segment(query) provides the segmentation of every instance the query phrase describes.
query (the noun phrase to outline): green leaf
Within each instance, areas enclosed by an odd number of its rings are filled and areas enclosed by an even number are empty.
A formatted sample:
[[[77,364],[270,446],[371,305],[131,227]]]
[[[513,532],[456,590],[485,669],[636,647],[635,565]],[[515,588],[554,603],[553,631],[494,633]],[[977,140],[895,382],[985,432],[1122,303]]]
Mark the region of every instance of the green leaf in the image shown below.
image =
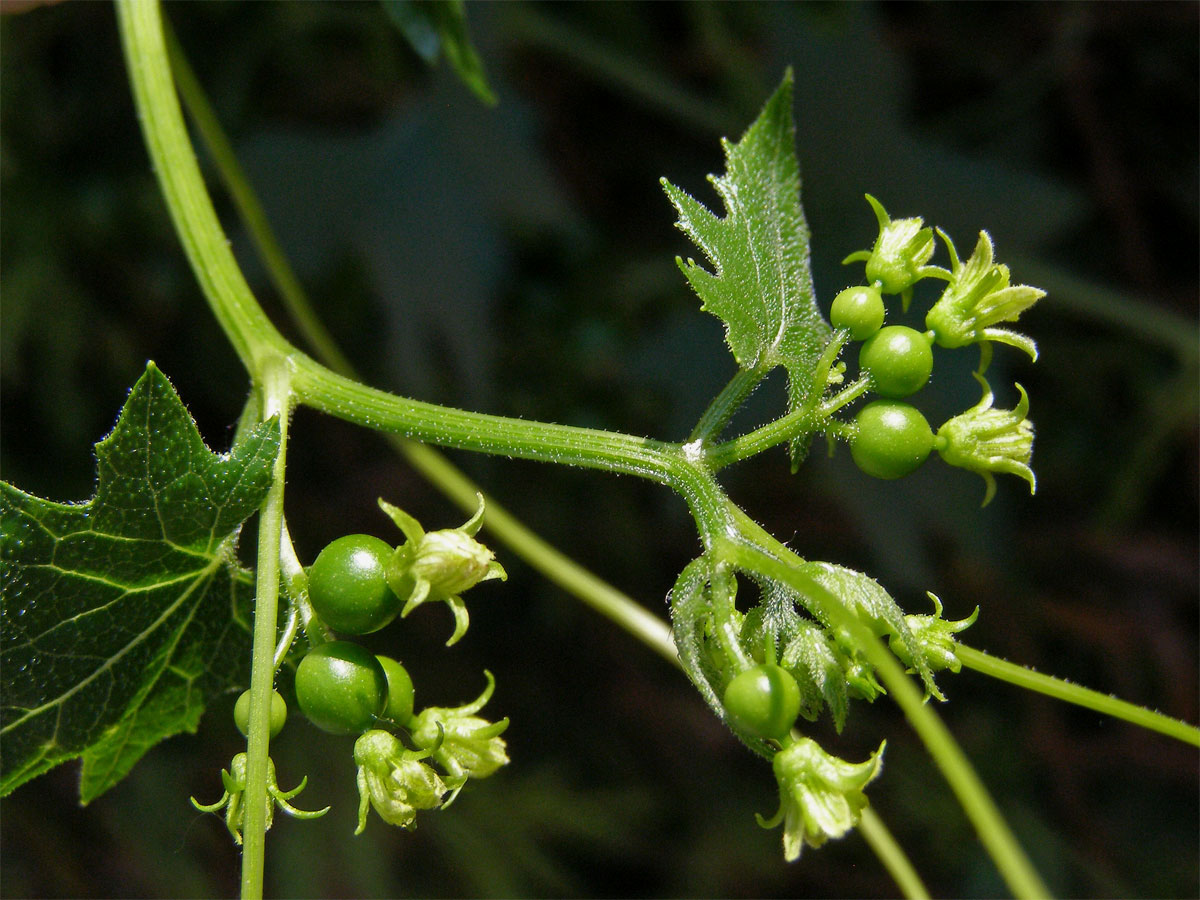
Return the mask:
[[[809,401],[823,385],[812,385],[815,364],[832,333],[816,305],[810,267],[809,232],[799,199],[800,175],[794,148],[795,131],[792,113],[792,75],[789,69],[781,84],[738,143],[721,140],[727,162],[725,175],[709,177],[726,208],[725,218],[718,217],[689,195],[663,178],[663,187],[679,215],[678,225],[704,253],[715,270],[710,272],[692,259],[676,261],[701,300],[703,308],[725,322],[727,342],[740,368],[765,372],[782,364],[789,373],[789,395],[792,408]]]
[[[381,0],[388,15],[423,61],[431,65],[435,63],[442,50],[463,83],[485,104],[494,105],[497,100],[487,81],[482,63],[470,40],[467,29],[465,4],[460,0]]]
[[[87,802],[118,782],[147,749],[172,734],[195,729],[206,702],[217,693],[247,683],[250,639],[244,615],[254,592],[250,574],[237,565],[234,550],[240,525],[258,507],[267,492],[280,441],[277,420],[251,429],[229,455],[212,454],[167,378],[151,363],[127,399],[113,432],[96,446],[98,476],[94,499],[73,505],[47,501],[0,482],[0,670],[3,674],[3,703],[0,714],[0,796],[58,764],[82,755],[81,800]]]

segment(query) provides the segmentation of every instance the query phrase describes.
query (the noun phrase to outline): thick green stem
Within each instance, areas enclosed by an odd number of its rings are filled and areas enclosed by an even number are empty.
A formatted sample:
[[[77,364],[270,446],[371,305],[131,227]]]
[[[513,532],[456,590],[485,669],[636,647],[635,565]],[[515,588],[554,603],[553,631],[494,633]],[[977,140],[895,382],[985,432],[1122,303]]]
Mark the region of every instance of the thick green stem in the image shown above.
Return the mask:
[[[252,644],[252,659],[243,836],[244,843],[241,894],[243,900],[262,897],[267,804],[274,801],[267,794],[271,698],[274,683],[279,589],[279,551],[283,518],[283,504],[290,395],[285,368],[277,367],[265,374],[260,385],[263,415],[279,417],[281,436],[280,449],[274,465],[272,484],[260,512],[259,523],[256,590]]]
[[[965,667],[1029,690],[1041,693],[1069,703],[1120,719],[1200,748],[1200,729],[1181,721],[1099,692],[997,658],[968,646],[958,644],[954,653]]]
[[[162,29],[160,5],[152,0],[119,0],[116,7],[132,91],[150,156],[176,230],[201,287],[230,342],[251,374],[260,370],[264,356],[284,354],[290,348],[260,308],[235,261],[204,184],[186,130],[173,83]]]

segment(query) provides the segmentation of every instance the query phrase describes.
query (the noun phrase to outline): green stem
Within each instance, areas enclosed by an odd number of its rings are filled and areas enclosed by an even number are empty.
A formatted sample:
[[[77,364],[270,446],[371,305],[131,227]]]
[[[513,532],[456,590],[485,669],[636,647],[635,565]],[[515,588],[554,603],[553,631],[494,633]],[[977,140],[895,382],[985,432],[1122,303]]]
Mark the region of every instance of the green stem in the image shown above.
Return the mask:
[[[905,896],[911,900],[927,900],[931,896],[909,859],[877,813],[868,805],[861,811],[858,829]]]
[[[869,378],[864,376],[848,385],[832,397],[814,408],[799,408],[753,431],[713,447],[705,453],[705,460],[714,472],[729,465],[757,455],[773,447],[798,437],[824,430],[831,425],[830,418],[835,412],[867,392],[870,386]]]
[[[148,151],[174,225],[200,286],[230,342],[249,372],[259,372],[266,357],[283,354],[291,349],[260,308],[237,265],[214,210],[193,153],[174,88],[162,30],[160,5],[156,0],[119,0],[116,7],[131,86]]]
[[[965,667],[1020,687],[1120,719],[1200,748],[1200,729],[1181,721],[1099,692],[997,658],[971,647],[958,644],[954,653]]]
[[[177,39],[166,24],[167,45],[180,94],[273,283],[308,344],[323,363],[339,374],[358,380],[353,367],[319,319],[277,239],[263,209]],[[489,496],[487,500],[486,525],[492,533],[540,573],[626,630],[669,661],[678,662],[669,626],[632,599],[579,565],[539,537]],[[474,512],[479,488],[439,452],[421,443],[390,435],[393,445],[419,471],[468,512]],[[313,632],[313,620],[304,598],[306,580],[285,527],[281,549],[281,564],[289,593],[301,613],[310,641],[324,636]]]
[[[252,241],[289,314],[307,343],[325,364],[347,376],[353,377],[350,363],[315,314],[269,223],[262,205],[241,168],[232,147],[169,22],[164,19],[164,30],[171,64],[180,96]]]
[[[699,442],[704,443],[713,438],[717,437],[744,402],[763,380],[767,373],[766,368],[739,369],[739,370],[710,404],[703,414],[688,438],[688,443]]]
[[[743,512],[738,518],[739,541],[725,539],[716,548],[717,555],[744,570],[761,574],[784,584],[803,595],[818,608],[835,628],[845,631],[873,666],[955,793],[1008,886],[1018,898],[1048,897],[1047,890],[961,749],[942,721],[925,703],[922,695],[905,673],[899,662],[858,618],[842,606],[836,597],[797,568],[803,561],[746,517]]]
[[[274,371],[265,373],[260,387],[264,417],[279,416],[281,444],[274,466],[272,483],[260,512],[250,687],[250,699],[243,834],[244,838],[241,890],[243,900],[262,898],[267,804],[274,802],[267,794],[271,697],[274,682],[279,590],[279,551],[282,529],[287,437],[290,399],[286,370],[278,366]]]
[[[469,412],[399,397],[364,386],[321,365],[291,345],[271,324],[252,294],[233,257],[196,163],[173,84],[162,28],[159,4],[153,0],[121,0],[117,7],[131,84],[149,152],[177,232],[203,291],[218,320],[252,377],[283,356],[294,369],[292,384],[295,401],[358,424],[437,444],[496,454],[584,466],[671,483],[682,459],[680,447],[633,436]]]

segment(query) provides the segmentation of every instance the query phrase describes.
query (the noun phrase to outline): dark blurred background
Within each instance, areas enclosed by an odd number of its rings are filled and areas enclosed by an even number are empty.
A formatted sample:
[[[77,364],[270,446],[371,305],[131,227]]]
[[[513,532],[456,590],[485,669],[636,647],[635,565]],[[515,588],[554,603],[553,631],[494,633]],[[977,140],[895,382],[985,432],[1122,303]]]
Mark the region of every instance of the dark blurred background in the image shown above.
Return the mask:
[[[167,10],[322,317],[372,383],[420,398],[494,412],[680,439],[734,369],[716,319],[702,313],[672,259],[689,247],[656,180],[662,175],[715,204],[704,175],[722,170],[719,136],[737,137],[792,64],[805,201],[822,304],[862,274],[838,261],[875,237],[867,190],[896,216],[921,215],[952,233],[965,256],[984,227],[1017,280],[1049,291],[1021,324],[1042,350],[1038,366],[1000,347],[993,384],[1027,386],[1037,429],[1038,495],[1005,478],[994,503],[981,512],[982,481],[934,461],[901,483],[870,482],[840,450],[789,475],[782,449],[727,472],[731,495],[802,555],[865,569],[915,613],[933,589],[956,618],[983,607],[969,644],[1197,722],[1197,7],[1196,3],[1012,4],[469,4],[470,25],[500,104],[482,107],[444,66],[427,70],[374,3],[172,4]],[[268,842],[268,893],[281,896],[891,896],[897,891],[858,835],[783,863],[779,835],[754,825],[778,803],[770,769],[725,733],[678,671],[497,548],[512,577],[471,594],[472,630],[449,652],[445,610],[426,610],[370,640],[410,666],[421,702],[448,706],[476,696],[485,666],[498,676],[490,714],[511,716],[511,766],[405,834],[374,819],[357,839],[351,746],[295,719],[272,748],[284,787],[309,774],[301,806],[335,805],[315,824],[278,817]],[[111,7],[91,2],[34,8],[0,21],[3,478],[60,501],[89,497],[95,472],[90,445],[105,434],[148,357],[172,378],[211,446],[227,447],[248,383],[204,305],[157,192],[131,105]],[[1054,891],[1062,896],[1197,896],[1197,753],[1190,747],[966,672],[939,680],[950,701],[939,707]],[[196,814],[186,800],[219,794],[219,771],[240,748],[227,698],[213,705],[199,732],[156,747],[124,782],[83,810],[77,804],[77,766],[66,764],[3,801],[1,893],[8,897],[213,896],[237,893],[239,857],[218,818]],[[683,504],[665,490],[627,478],[458,454],[453,458],[540,533],[661,615],[675,574],[699,549]],[[379,436],[303,411],[294,422],[287,504],[289,528],[307,562],[332,537],[358,530],[395,538],[374,502],[381,494],[438,528],[464,517],[401,462]],[[824,720],[810,729],[831,750],[856,761],[887,737],[887,767],[869,795],[938,896],[995,896],[1006,892],[948,789],[892,704],[857,705],[841,737]],[[943,354],[919,403],[934,424],[976,402],[972,353]],[[213,190],[241,261],[274,318],[284,317],[220,189]],[[773,381],[753,398],[760,419],[781,409],[783,386]]]

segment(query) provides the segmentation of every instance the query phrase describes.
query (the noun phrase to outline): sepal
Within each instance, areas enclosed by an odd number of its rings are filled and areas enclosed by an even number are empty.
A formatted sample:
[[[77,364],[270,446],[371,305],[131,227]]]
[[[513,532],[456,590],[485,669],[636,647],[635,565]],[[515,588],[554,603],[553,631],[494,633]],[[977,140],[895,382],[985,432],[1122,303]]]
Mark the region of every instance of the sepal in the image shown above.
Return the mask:
[[[879,226],[879,233],[871,250],[855,252],[843,260],[843,264],[862,260],[866,262],[866,276],[868,283],[877,285],[883,293],[901,295],[903,308],[906,312],[911,299],[913,285],[922,278],[932,274],[943,274],[944,270],[926,265],[934,252],[933,229],[924,226],[922,218],[891,219],[879,200],[868,194],[866,198],[875,213]]]
[[[201,804],[194,797],[190,798],[193,806],[199,811],[215,813],[224,808],[226,812],[226,825],[236,844],[242,844],[242,830],[244,823],[244,808],[243,797],[247,783],[247,754],[243,752],[234,756],[229,769],[220,771],[225,793],[213,804]],[[277,804],[284,812],[296,818],[309,819],[320,817],[329,811],[329,807],[314,811],[299,810],[288,802],[303,790],[307,783],[307,775],[303,778],[299,785],[290,791],[284,791],[278,787],[275,767],[272,759],[267,757],[267,791],[265,821],[266,828],[270,829],[273,823],[274,808]]]
[[[934,604],[934,615],[911,615],[906,617],[909,628],[916,640],[920,656],[931,671],[947,669],[956,674],[961,671],[962,665],[956,654],[956,642],[953,636],[974,624],[979,614],[978,606],[968,618],[953,621],[942,618],[943,607],[939,597],[929,591],[928,596]],[[892,652],[909,667],[915,666],[915,658],[908,648],[894,637],[888,642]],[[928,695],[940,700],[946,699],[934,688]]]
[[[469,624],[469,615],[460,594],[481,582],[494,579],[506,580],[507,574],[491,550],[475,539],[483,520],[484,502],[482,494],[477,494],[479,505],[475,514],[460,528],[426,532],[414,517],[383,500],[378,501],[381,508],[405,534],[407,541],[396,550],[388,566],[387,579],[392,590],[406,601],[400,615],[404,618],[420,605],[430,601],[446,602],[455,618],[455,628],[446,646],[454,645],[465,633]]]
[[[414,717],[410,727],[413,742],[428,753],[447,774],[445,781],[452,793],[451,801],[469,778],[487,777],[509,762],[505,742],[501,736],[510,723],[507,717],[493,723],[475,715],[491,698],[495,685],[493,675],[485,670],[488,685],[476,700],[456,708],[427,707]]]

